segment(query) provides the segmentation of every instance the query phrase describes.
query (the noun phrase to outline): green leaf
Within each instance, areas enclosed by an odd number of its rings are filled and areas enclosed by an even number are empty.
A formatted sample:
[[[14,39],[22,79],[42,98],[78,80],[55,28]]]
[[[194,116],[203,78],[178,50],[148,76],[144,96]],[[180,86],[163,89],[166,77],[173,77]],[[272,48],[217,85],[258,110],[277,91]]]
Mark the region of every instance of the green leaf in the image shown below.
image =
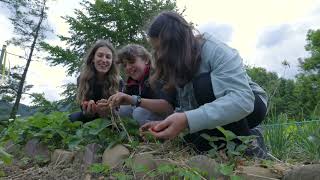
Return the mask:
[[[228,130],[226,130],[221,127],[217,127],[218,130],[223,133],[226,139],[226,141],[230,141],[238,137],[232,132]]]
[[[89,166],[89,171],[93,173],[101,173],[108,174],[110,170],[110,167],[104,164],[99,163],[95,163]]]
[[[12,157],[14,157],[10,154],[6,152],[5,151],[1,146],[0,149],[0,163],[1,161],[4,162],[6,164],[11,164],[12,162]]]
[[[234,173],[233,172],[234,165],[220,164],[218,167],[219,173],[220,171],[223,175],[228,176],[229,176]]]
[[[235,175],[231,175],[230,178],[232,180],[244,180],[244,178],[240,176]]]

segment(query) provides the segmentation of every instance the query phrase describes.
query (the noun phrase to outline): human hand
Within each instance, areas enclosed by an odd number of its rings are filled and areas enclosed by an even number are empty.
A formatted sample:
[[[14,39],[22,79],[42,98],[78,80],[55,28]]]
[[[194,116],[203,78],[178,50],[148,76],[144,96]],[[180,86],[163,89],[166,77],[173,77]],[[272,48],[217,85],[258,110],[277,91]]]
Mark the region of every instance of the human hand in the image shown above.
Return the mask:
[[[109,103],[107,99],[103,99],[99,100],[96,102],[97,106],[97,113],[98,113],[100,117],[106,117],[111,114],[111,108]]]
[[[146,131],[148,131],[154,136],[157,138],[164,139],[172,139],[179,135],[179,133],[183,131],[184,129],[188,127],[187,117],[186,117],[185,113],[174,113],[166,118],[165,120],[161,121],[155,121],[149,122],[144,125],[139,129],[141,134],[143,135]]]
[[[134,101],[133,97],[127,94],[120,92],[117,93],[109,97],[108,102],[112,108],[115,108],[120,106],[121,105],[129,105],[133,104],[133,100]]]
[[[91,100],[87,101],[83,101],[83,103],[81,104],[83,112],[87,115],[94,115],[96,113],[97,109],[97,107],[94,101],[95,100]]]

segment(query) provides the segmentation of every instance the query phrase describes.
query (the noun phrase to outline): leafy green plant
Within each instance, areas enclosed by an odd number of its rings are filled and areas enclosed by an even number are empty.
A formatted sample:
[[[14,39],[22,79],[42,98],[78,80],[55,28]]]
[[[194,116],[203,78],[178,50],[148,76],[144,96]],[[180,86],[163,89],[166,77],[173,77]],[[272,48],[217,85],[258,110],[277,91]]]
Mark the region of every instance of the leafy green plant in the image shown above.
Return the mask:
[[[1,148],[0,146],[0,165],[4,164],[8,164],[12,163],[12,160],[13,156],[5,151],[2,146]]]
[[[90,171],[88,172],[95,173],[104,173],[102,174],[107,175],[110,171],[110,167],[106,165],[99,163],[93,163],[95,164],[90,165],[88,170]]]
[[[29,140],[35,138],[40,140],[40,142],[47,144],[49,148],[54,149],[60,148],[73,150],[90,143],[97,143],[105,146],[111,146],[118,143],[128,142],[128,134],[138,135],[137,126],[132,120],[122,120],[123,126],[127,126],[128,132],[114,130],[112,127],[112,123],[110,119],[97,119],[84,124],[81,122],[70,122],[67,116],[67,113],[55,112],[48,115],[39,113],[26,119],[18,119],[14,121],[6,128],[1,133],[1,137],[0,142],[4,142],[11,140],[17,144],[25,144]]]
[[[177,179],[181,179],[181,178],[189,180],[198,180],[205,179],[204,176],[208,173],[206,172],[202,172],[198,169],[182,166],[180,166],[172,164],[164,164],[157,167],[156,172],[157,175],[166,175],[170,174],[170,179],[174,179],[173,180]]]
[[[13,156],[5,151],[3,147],[0,146],[0,165],[6,164],[7,165],[12,163]],[[5,176],[5,172],[4,171],[0,169],[0,177],[4,177]]]
[[[210,136],[207,134],[201,134],[202,137],[209,141],[209,143],[212,147],[212,148],[208,153],[209,156],[213,157],[217,157],[218,155],[218,150],[222,148],[223,144],[219,147],[215,144],[215,142],[220,141],[224,141],[225,143],[226,152],[228,156],[231,160],[235,160],[237,158],[235,157],[240,157],[244,155],[246,149],[250,147],[252,142],[255,137],[256,136],[239,136],[235,135],[232,131],[226,130],[221,127],[217,127],[217,128],[224,136],[225,137],[220,137]],[[236,143],[235,140],[238,140],[242,143],[238,144]]]
[[[295,135],[295,142],[297,149],[297,150],[304,158],[305,159],[316,160],[320,160],[320,128],[319,130],[320,123],[316,122],[306,124],[298,127],[297,133]]]
[[[132,175],[128,175],[124,173],[118,172],[117,173],[113,173],[112,176],[119,180],[129,180],[133,179],[133,176]]]

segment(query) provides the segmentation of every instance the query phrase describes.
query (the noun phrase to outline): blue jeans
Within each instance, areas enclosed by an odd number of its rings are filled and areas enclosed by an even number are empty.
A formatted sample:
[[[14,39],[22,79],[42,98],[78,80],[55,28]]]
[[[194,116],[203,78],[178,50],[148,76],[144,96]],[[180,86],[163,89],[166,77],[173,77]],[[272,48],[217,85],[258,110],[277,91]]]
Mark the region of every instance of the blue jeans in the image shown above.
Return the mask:
[[[119,111],[120,118],[121,117],[130,117],[132,118],[141,126],[148,122],[153,121],[159,121],[165,119],[166,116],[162,116],[158,114],[152,112],[144,108],[138,107],[133,107],[130,105],[121,105]]]

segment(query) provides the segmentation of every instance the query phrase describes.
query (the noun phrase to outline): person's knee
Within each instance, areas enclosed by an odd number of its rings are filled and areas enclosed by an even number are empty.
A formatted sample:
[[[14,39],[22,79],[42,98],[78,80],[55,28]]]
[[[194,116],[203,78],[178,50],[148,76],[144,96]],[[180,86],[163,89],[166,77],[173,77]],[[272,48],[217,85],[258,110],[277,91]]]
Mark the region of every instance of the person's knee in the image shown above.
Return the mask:
[[[153,121],[161,120],[161,117],[154,113],[146,109],[139,107],[138,107],[134,109],[132,115],[133,119],[137,121],[140,124],[138,125],[142,125],[146,123],[146,122]]]
[[[121,105],[119,109],[119,116],[122,117],[131,117],[133,113],[133,109],[131,105]]]

